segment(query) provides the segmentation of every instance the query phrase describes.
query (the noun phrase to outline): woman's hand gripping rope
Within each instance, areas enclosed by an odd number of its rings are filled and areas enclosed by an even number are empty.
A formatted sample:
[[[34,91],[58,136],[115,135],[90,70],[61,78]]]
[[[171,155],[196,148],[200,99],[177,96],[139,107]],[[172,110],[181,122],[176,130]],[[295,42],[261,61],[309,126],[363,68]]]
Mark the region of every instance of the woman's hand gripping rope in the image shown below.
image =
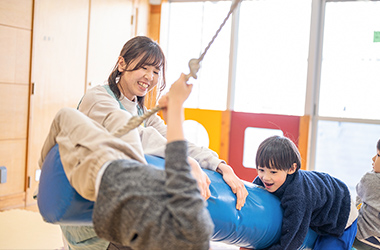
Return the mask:
[[[127,124],[115,132],[114,135],[116,137],[120,137],[126,134],[133,129],[138,127],[145,120],[162,109],[163,107],[162,108],[159,104],[150,110],[144,113],[143,115],[139,116],[135,116],[130,119]],[[187,75],[181,74],[180,80],[179,78],[176,82],[180,81],[181,77],[185,77],[184,79],[186,83],[192,76],[195,79],[197,79],[197,75],[196,75],[200,67],[200,60],[198,59],[192,59],[189,61],[189,65],[190,73]],[[192,90],[190,90],[189,95],[191,91]],[[165,115],[164,118],[165,120]]]

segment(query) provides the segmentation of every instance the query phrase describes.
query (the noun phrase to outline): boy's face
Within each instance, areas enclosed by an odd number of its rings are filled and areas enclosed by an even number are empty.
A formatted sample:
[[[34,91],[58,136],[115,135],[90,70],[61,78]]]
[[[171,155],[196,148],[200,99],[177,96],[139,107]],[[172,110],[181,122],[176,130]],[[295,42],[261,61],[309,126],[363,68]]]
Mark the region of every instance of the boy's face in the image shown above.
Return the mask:
[[[267,191],[268,191],[272,193],[274,192],[283,185],[286,179],[288,174],[292,174],[295,172],[296,168],[296,163],[294,167],[294,165],[288,170],[283,170],[271,169],[264,167],[260,167],[260,165],[257,169],[259,177],[264,184]]]
[[[379,173],[380,173],[380,151],[378,150],[377,149],[377,154],[372,158],[373,164],[372,162],[374,172]]]

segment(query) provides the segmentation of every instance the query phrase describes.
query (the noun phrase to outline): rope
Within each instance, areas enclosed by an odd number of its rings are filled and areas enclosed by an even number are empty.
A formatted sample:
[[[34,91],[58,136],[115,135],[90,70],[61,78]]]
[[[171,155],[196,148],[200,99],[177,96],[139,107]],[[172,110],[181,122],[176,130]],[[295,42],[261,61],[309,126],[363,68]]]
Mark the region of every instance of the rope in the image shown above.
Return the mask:
[[[144,113],[143,115],[139,116],[134,116],[129,120],[127,124],[115,132],[113,135],[117,137],[120,137],[126,134],[133,129],[138,127],[139,125],[143,123],[143,121],[151,116],[160,110],[162,109],[158,106],[157,106]]]
[[[220,26],[206,48],[205,49],[204,51],[201,55],[198,60],[199,62],[202,61],[209,48],[210,48],[212,44],[227,21],[237,6],[242,0],[235,0],[235,1],[231,6],[230,10]]]
[[[200,67],[200,63],[203,59],[209,49],[231,15],[238,5],[242,0],[236,0],[231,6],[229,11],[227,15],[212,38],[203,52],[198,59],[191,59],[189,62],[190,73],[186,77],[187,81],[190,77],[197,78],[196,74]],[[162,109],[157,105],[152,109],[148,111],[141,116],[135,116],[130,119],[127,124],[115,132],[113,136],[120,137],[126,134],[133,129],[138,127],[145,120]]]

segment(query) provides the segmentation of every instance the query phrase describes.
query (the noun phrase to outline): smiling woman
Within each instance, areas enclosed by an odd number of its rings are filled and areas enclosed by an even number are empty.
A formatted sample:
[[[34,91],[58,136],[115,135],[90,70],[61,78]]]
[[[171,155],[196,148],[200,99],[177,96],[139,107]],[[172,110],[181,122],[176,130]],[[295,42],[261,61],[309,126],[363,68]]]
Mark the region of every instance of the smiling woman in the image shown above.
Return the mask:
[[[165,87],[165,72],[166,68],[165,61],[165,57],[159,45],[148,37],[142,36],[137,36],[126,43],[121,51],[117,62],[113,70],[108,79],[109,87],[117,98],[118,99],[125,97],[130,101],[137,101],[139,109],[143,110],[145,95],[160,82],[160,86],[159,90],[162,91]]]
[[[144,105],[144,99],[146,95],[156,85],[160,91],[166,86],[165,75],[165,57],[160,47],[156,42],[149,38],[144,36],[138,36],[129,40],[123,47],[121,51],[113,70],[108,79],[108,84],[97,86],[87,91],[78,107],[80,111],[106,128],[109,132],[113,134],[128,123],[131,116],[141,116],[149,113],[147,109]],[[188,160],[191,167],[193,176],[196,180],[202,196],[207,200],[210,195],[210,180],[201,168],[207,169],[221,173],[224,180],[236,195],[236,209],[241,209],[244,204],[248,193],[242,181],[237,177],[232,168],[219,158],[215,152],[206,147],[199,147],[192,143],[188,143]],[[167,130],[164,120],[155,114],[147,118],[142,126],[138,127],[138,138],[128,139],[128,136],[124,135],[119,137],[133,147],[139,155],[148,154],[165,157],[165,150]],[[70,230],[62,230],[70,235]]]
[[[136,69],[136,65],[132,65],[128,66],[127,65],[124,58],[120,56],[118,62],[118,72],[125,72],[119,80],[119,84],[121,91],[127,99],[133,100],[137,97],[144,97],[153,87],[157,85],[160,69],[159,65],[154,65],[147,64],[140,67]]]

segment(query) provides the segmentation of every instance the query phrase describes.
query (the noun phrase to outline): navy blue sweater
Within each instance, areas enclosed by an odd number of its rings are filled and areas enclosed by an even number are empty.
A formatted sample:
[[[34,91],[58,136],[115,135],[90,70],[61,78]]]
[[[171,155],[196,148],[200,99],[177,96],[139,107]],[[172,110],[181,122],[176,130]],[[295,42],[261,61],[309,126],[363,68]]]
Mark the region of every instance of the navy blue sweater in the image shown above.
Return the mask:
[[[282,250],[291,249],[297,249],[303,243],[309,227],[320,235],[331,235],[339,237],[343,234],[350,212],[350,194],[346,185],[341,181],[327,174],[313,171],[307,171],[299,170],[292,175],[288,175],[284,184],[277,190],[273,194],[279,198],[284,212],[282,224],[282,231],[280,241],[267,249],[271,250],[276,249]],[[253,183],[264,186],[260,179],[257,176]]]

